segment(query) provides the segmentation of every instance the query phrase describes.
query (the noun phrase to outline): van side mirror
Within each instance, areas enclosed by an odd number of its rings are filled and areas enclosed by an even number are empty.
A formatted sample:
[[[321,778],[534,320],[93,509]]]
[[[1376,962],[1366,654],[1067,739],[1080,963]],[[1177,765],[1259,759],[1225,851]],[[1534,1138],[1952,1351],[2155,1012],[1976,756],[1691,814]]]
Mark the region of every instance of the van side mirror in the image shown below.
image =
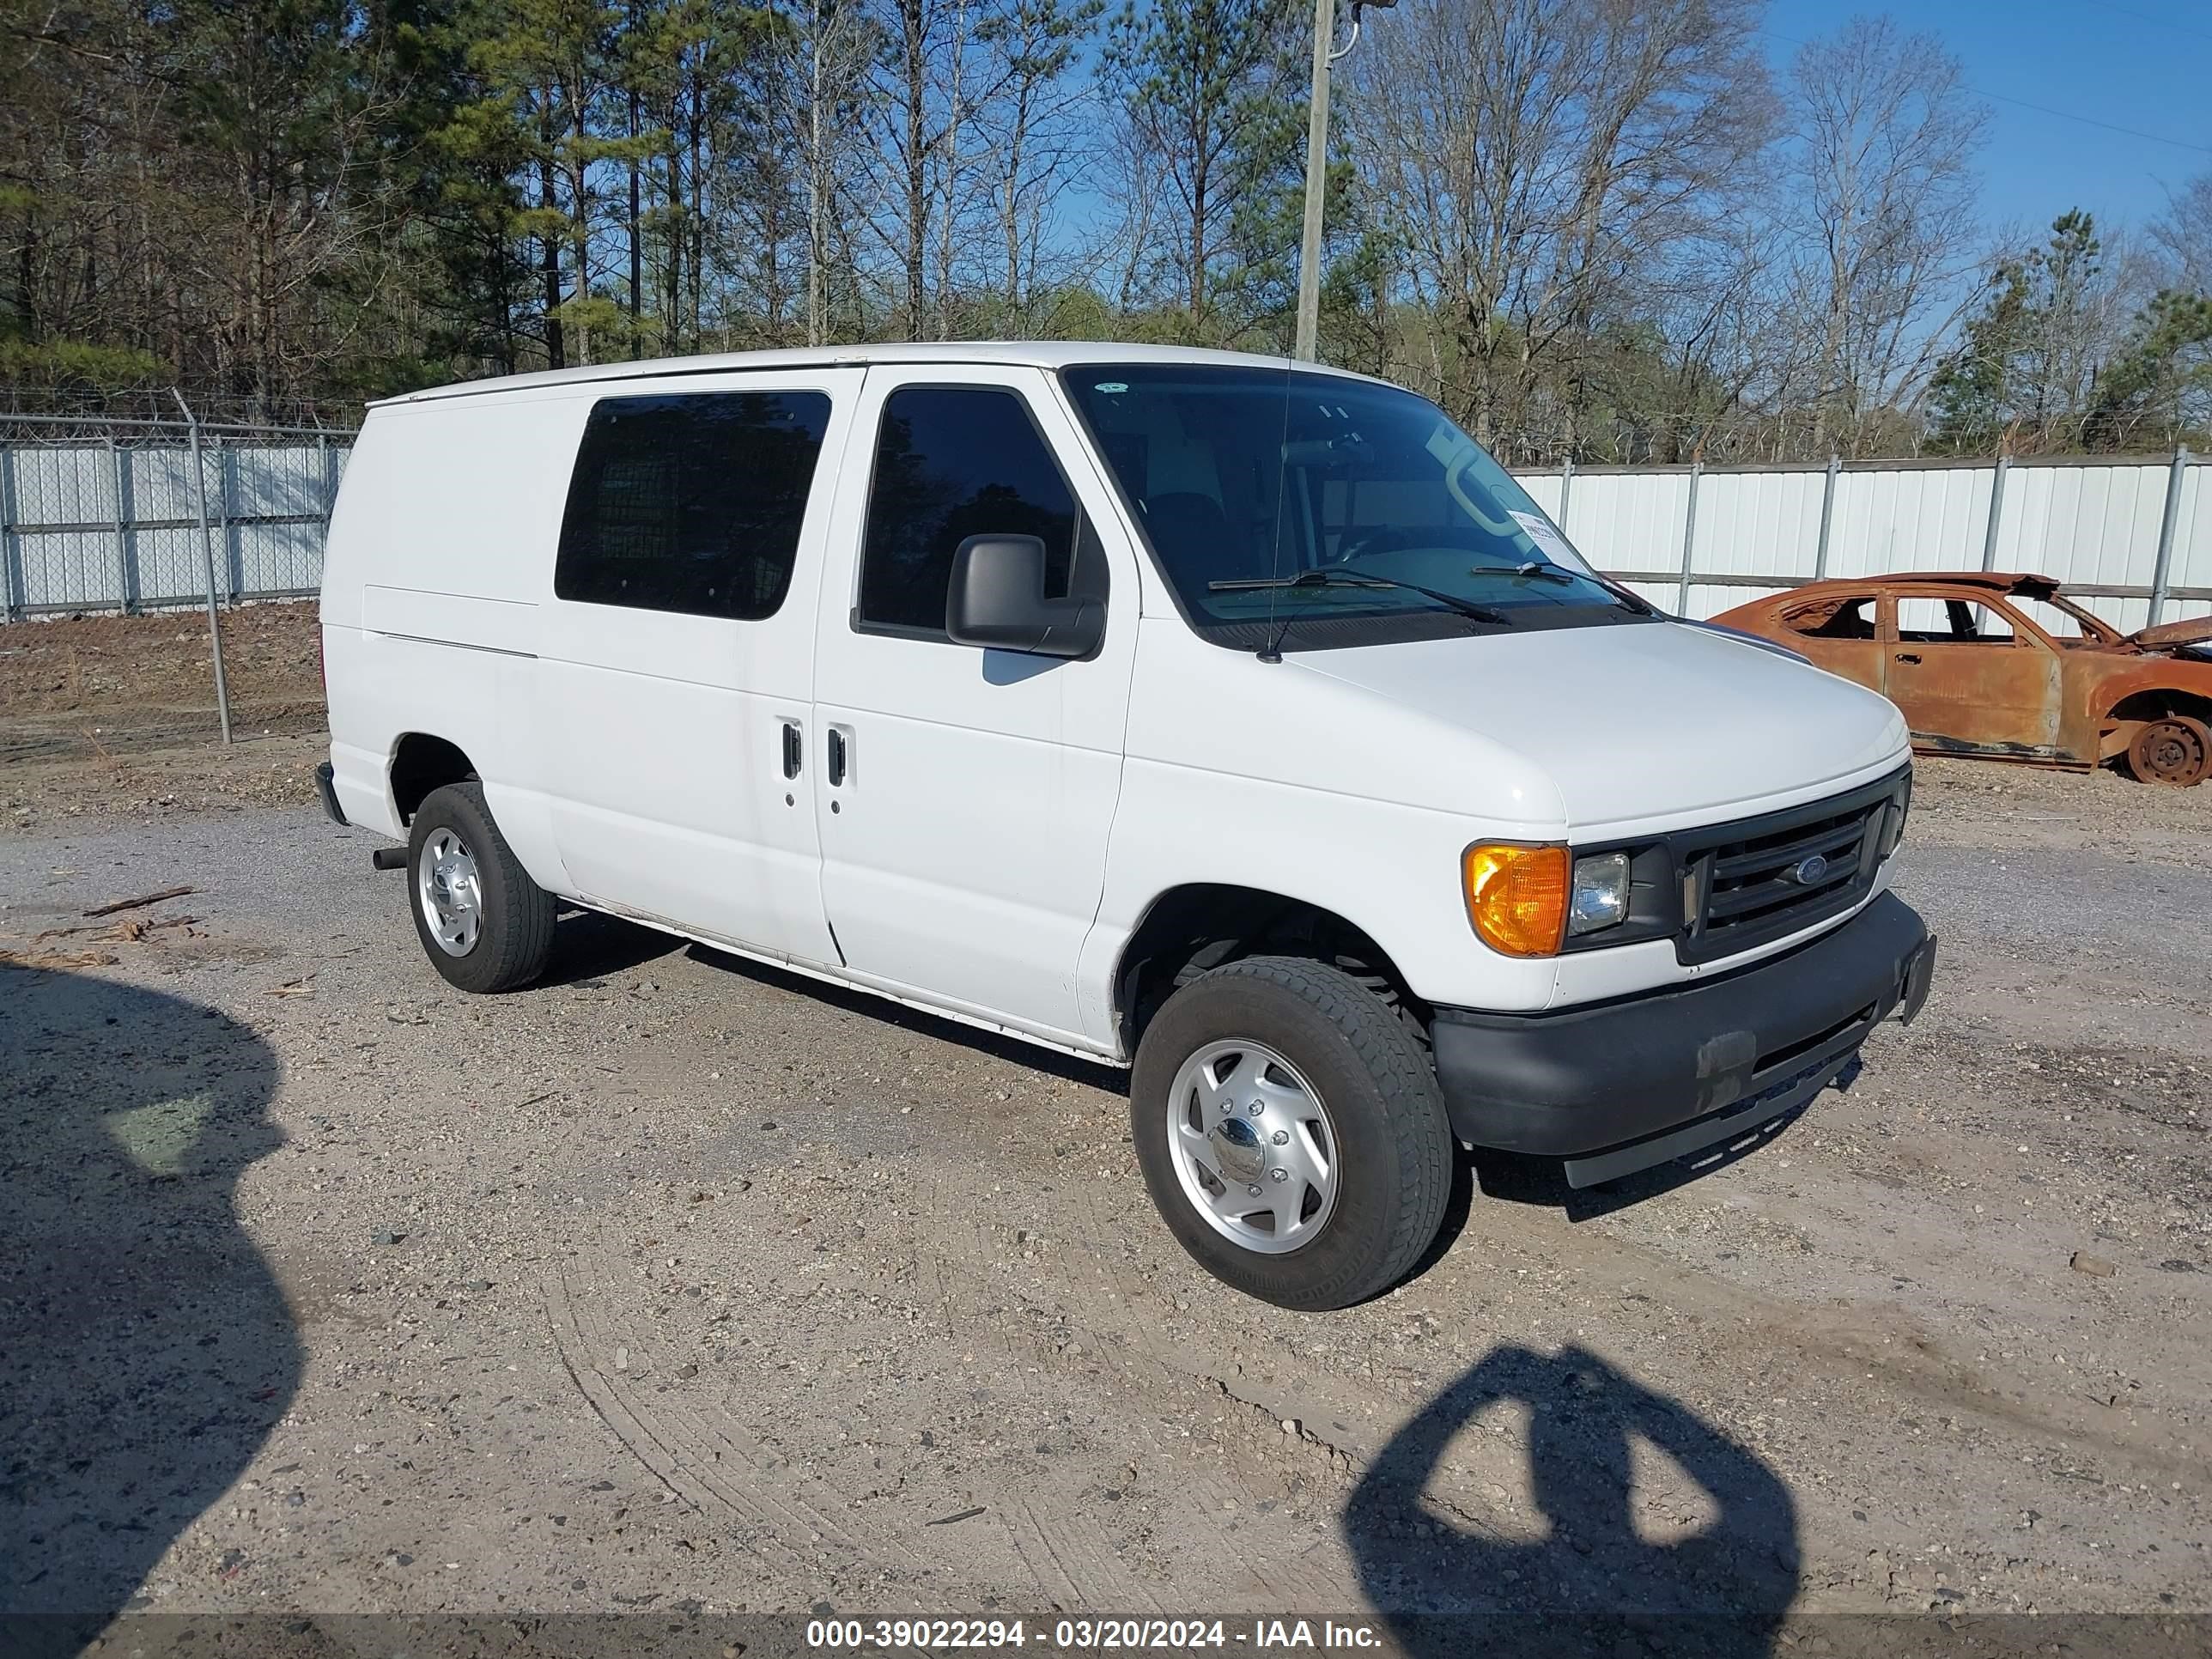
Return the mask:
[[[1106,612],[1100,600],[1073,598],[1049,599],[1045,596],[1046,550],[1041,538],[1024,535],[978,535],[963,539],[954,554],[947,595],[946,633],[957,643],[1060,658],[1079,658],[1091,654],[1103,641]]]

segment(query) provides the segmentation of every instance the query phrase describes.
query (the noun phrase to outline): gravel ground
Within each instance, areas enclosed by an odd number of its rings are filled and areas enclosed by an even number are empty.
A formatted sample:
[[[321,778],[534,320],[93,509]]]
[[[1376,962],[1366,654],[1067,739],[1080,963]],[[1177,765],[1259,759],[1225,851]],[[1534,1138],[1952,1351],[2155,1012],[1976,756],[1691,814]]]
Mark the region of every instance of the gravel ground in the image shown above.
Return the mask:
[[[1402,1289],[1351,1312],[1301,1317],[1234,1297],[1187,1261],[1151,1212],[1133,1164],[1121,1078],[586,916],[568,921],[550,982],[496,1000],[452,993],[421,957],[398,876],[369,871],[370,839],[295,809],[147,809],[145,821],[42,825],[0,842],[0,945],[89,964],[0,975],[0,1610],[443,1613],[736,1610],[1369,1613],[1422,1653],[1420,1611],[1678,1609],[1726,1613],[1787,1647],[1832,1612],[2212,1612],[2212,794],[1955,763],[1928,765],[1897,884],[1943,938],[1942,969],[1921,1022],[1876,1033],[1857,1079],[1752,1154],[1705,1175],[1575,1199],[1530,1170],[1484,1161],[1432,1261]],[[185,884],[199,890],[128,917],[198,922],[33,939],[102,900]]]

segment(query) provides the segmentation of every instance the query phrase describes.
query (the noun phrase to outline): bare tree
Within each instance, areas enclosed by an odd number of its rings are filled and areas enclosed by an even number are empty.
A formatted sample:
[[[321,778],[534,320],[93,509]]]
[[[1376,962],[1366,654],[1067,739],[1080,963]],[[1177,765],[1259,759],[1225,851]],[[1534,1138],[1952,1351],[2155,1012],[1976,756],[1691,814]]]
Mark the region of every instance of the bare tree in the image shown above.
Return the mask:
[[[1184,0],[1140,14],[1127,6],[1112,24],[1103,67],[1110,95],[1120,100],[1136,141],[1154,156],[1164,189],[1157,202],[1159,262],[1176,275],[1188,329],[1199,333],[1209,329],[1213,280],[1235,254],[1239,214],[1250,207],[1290,149],[1296,121],[1286,121],[1297,57],[1293,30],[1303,9],[1292,0]]]
[[[853,125],[862,103],[867,63],[873,49],[874,28],[854,0],[796,0],[782,43],[787,84],[791,89],[804,183],[806,249],[805,307],[806,338],[810,346],[826,343],[833,331],[835,270],[848,234],[843,220],[858,159]]]
[[[1107,298],[1121,318],[1130,318],[1145,301],[1149,286],[1149,268],[1158,257],[1156,243],[1169,187],[1165,161],[1139,123],[1120,118],[1107,126],[1109,145],[1099,165],[1103,195],[1116,207],[1101,246],[1098,269],[1107,285]]]
[[[896,264],[899,335],[912,341],[924,337],[927,316],[930,236],[934,205],[933,181],[957,100],[947,96],[944,62],[959,19],[960,0],[884,0],[884,46],[870,102],[878,135],[882,181],[878,234]]]
[[[1075,76],[1077,52],[1103,11],[1103,0],[1014,0],[986,21],[981,33],[994,55],[994,95],[977,113],[988,142],[983,163],[990,210],[1002,255],[999,283],[1003,317],[1014,326],[1027,321],[1027,298],[1036,280],[1060,200],[1085,170],[1086,154],[1079,112],[1097,112],[1095,93]]]
[[[1753,44],[1754,0],[1413,0],[1392,18],[1389,47],[1354,58],[1345,118],[1364,185],[1403,251],[1413,290],[1437,318],[1431,388],[1468,418],[1485,441],[1554,417],[1536,395],[1554,360],[1583,351],[1604,325],[1625,313],[1726,217],[1729,189],[1765,138],[1769,105],[1761,62]]]
[[[1916,410],[1952,325],[1972,296],[1966,279],[1977,252],[1972,159],[1983,139],[1985,114],[1964,88],[1959,61],[1932,34],[1902,34],[1888,18],[1853,18],[1832,37],[1803,46],[1794,61],[1788,95],[1791,125],[1784,198],[1800,249],[1793,274],[1794,303],[1826,435],[1857,452],[1876,422]]]
[[[2166,214],[2151,226],[2151,238],[2162,258],[2166,286],[2198,295],[2212,295],[2212,172],[2199,175],[2170,197]]]
[[[973,0],[949,0],[950,12],[941,72],[945,112],[943,131],[935,161],[937,223],[936,337],[944,341],[953,335],[957,270],[963,247],[971,174],[978,159],[969,151],[977,105],[988,100],[990,90],[977,91],[969,84],[975,69],[976,7]]]

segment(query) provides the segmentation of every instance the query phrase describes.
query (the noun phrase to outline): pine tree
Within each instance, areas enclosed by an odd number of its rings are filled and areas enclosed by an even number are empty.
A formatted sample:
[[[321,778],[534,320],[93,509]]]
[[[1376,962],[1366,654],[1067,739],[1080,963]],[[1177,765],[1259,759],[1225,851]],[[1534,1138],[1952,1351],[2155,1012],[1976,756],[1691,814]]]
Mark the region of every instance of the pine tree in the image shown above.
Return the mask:
[[[1130,3],[1112,23],[1103,63],[1109,87],[1126,104],[1128,118],[1167,173],[1174,238],[1166,254],[1191,337],[1212,337],[1218,331],[1216,283],[1234,258],[1295,242],[1265,197],[1296,166],[1299,114],[1296,46],[1303,9],[1278,0],[1188,0],[1188,3],[1156,4],[1140,15]]]
[[[1937,444],[1963,453],[1984,453],[2008,440],[2027,449],[2063,449],[2078,444],[2106,355],[2111,349],[2112,289],[2092,215],[2075,210],[2057,216],[2045,246],[1997,267],[1982,310],[1966,325],[1960,345],[1947,357],[1930,382]]]
[[[2157,295],[2139,316],[2127,343],[2103,380],[2100,399],[2087,422],[2089,444],[2101,450],[2135,447],[2151,439],[2161,444],[2193,441],[2201,446],[2212,441],[2212,295],[2165,290]]]

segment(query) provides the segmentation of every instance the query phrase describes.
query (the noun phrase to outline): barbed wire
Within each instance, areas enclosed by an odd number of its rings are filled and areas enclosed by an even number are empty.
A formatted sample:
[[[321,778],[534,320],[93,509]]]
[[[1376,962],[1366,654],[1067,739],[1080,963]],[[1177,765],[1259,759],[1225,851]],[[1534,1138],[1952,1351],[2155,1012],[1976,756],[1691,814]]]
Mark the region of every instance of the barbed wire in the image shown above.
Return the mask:
[[[2085,457],[2110,459],[2171,457],[2178,442],[2203,452],[2212,447],[2212,434],[2146,427],[2118,445],[2086,445],[2080,421],[2063,421],[2034,428],[2016,423],[1980,445],[1937,441],[1917,422],[1888,413],[1842,432],[1816,411],[1746,411],[1721,415],[1659,413],[1500,423],[1486,432],[1463,420],[1506,466],[1534,470],[1613,466],[1825,466],[1832,456],[1845,465]],[[21,443],[143,441],[163,431],[188,429],[176,392],[144,387],[106,391],[0,385],[0,438]],[[256,432],[289,440],[324,432],[334,442],[358,429],[362,405],[303,399],[273,400],[185,390],[183,402],[206,434],[228,442],[248,441]]]
[[[47,387],[0,384],[0,420],[10,416],[61,416],[93,421],[184,423],[185,410],[179,406],[178,390],[168,387],[92,388],[81,386]],[[360,403],[253,398],[184,387],[181,394],[192,416],[206,425],[349,431],[358,426],[363,408]]]

